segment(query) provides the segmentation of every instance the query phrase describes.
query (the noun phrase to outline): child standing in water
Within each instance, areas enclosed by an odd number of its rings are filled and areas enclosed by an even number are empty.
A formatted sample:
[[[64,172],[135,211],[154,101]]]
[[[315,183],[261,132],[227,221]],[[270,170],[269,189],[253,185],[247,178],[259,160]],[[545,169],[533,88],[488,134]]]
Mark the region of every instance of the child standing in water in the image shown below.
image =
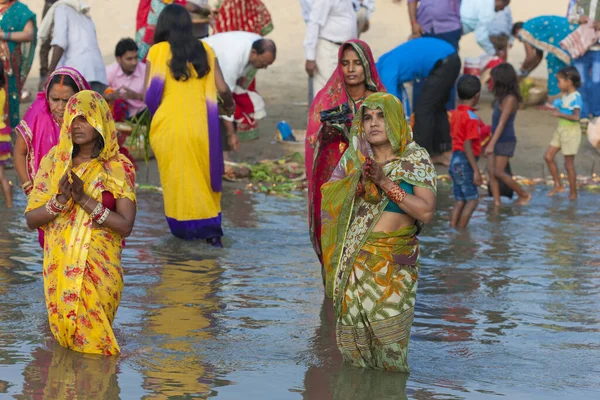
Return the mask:
[[[490,186],[496,207],[501,205],[499,180],[519,195],[514,204],[527,205],[531,199],[531,195],[524,190],[505,170],[509,160],[514,154],[517,141],[515,133],[514,123],[521,97],[517,75],[511,64],[503,63],[494,68],[490,74],[493,81],[493,92],[495,99],[492,120],[492,137],[486,147],[485,154],[488,159],[488,166]]]
[[[11,127],[4,122],[8,119],[8,115],[5,115],[5,110],[7,110],[7,93],[5,89],[6,80],[5,77],[3,63],[0,62],[0,184],[7,208],[12,208],[12,200],[11,187],[9,182],[6,178],[4,172],[4,166],[10,161],[12,149],[11,142]]]
[[[557,128],[551,141],[548,149],[544,157],[554,181],[554,187],[548,195],[552,196],[565,190],[563,186],[559,175],[557,166],[554,160],[557,153],[561,150],[564,156],[564,163],[568,178],[570,190],[570,200],[574,200],[577,198],[576,175],[574,160],[579,148],[581,141],[581,135],[580,116],[583,105],[582,95],[576,90],[581,86],[581,78],[579,72],[575,67],[570,66],[562,69],[556,74],[559,89],[563,95],[561,98],[555,100],[553,104],[556,109],[552,114],[559,119]]]
[[[479,195],[477,187],[482,184],[482,178],[477,164],[477,160],[481,153],[480,134],[480,120],[475,111],[480,98],[481,84],[480,80],[472,75],[463,75],[457,82],[457,93],[461,103],[453,113],[451,121],[452,155],[449,171],[453,181],[453,191],[456,203],[452,212],[450,226],[458,228],[465,228],[478,204]]]

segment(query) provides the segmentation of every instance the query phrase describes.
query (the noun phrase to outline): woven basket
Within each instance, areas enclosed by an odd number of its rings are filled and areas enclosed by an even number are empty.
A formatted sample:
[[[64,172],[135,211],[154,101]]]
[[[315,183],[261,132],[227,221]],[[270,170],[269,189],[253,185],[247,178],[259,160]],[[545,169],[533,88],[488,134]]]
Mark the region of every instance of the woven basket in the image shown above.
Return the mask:
[[[286,141],[282,140],[281,136],[278,131],[275,136],[276,141],[281,145],[286,156],[296,154],[294,153],[299,153],[304,156],[305,152],[305,144],[306,130],[293,129],[293,134],[296,139],[296,142],[290,141]]]

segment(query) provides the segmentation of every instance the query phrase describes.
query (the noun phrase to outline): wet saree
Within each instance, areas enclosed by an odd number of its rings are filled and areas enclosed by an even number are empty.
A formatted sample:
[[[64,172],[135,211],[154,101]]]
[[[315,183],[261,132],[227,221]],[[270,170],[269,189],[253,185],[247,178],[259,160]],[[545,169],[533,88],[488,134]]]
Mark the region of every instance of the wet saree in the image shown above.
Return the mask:
[[[436,173],[428,153],[412,140],[412,133],[405,119],[400,100],[389,94],[378,93],[368,97],[355,117],[351,134],[351,145],[342,158],[330,181],[323,186],[322,244],[327,295],[333,299],[336,324],[336,337],[338,346],[345,361],[357,366],[408,372],[407,352],[414,312],[419,265],[419,245],[417,236],[421,223],[392,232],[372,232],[390,200],[379,192],[373,183],[365,183],[366,194],[356,197],[356,190],[361,177],[361,166],[367,156],[372,156],[372,151],[367,141],[362,138],[362,113],[365,108],[374,109],[378,108],[384,111],[387,135],[398,158],[384,165],[384,172],[394,182],[404,181],[417,187],[426,188],[436,192]]]
[[[354,101],[349,97],[346,91],[342,66],[338,62],[338,67],[324,88],[318,93],[310,107],[305,146],[305,160],[308,186],[309,222],[310,237],[315,251],[322,263],[322,258],[320,238],[321,234],[321,188],[330,178],[348,145],[348,140],[345,133],[340,132],[334,135],[327,135],[325,131],[331,127],[321,122],[321,113],[334,107],[347,103],[352,113],[349,117],[350,122],[363,100]],[[365,42],[358,40],[350,40],[340,47],[337,60],[341,60],[345,49],[351,47],[358,54],[365,72],[365,82],[367,91],[376,92],[385,92],[385,88],[379,78],[374,59],[370,48]],[[340,130],[346,131],[341,125]]]
[[[121,266],[122,236],[106,228],[94,226],[90,215],[71,200],[59,216],[43,227],[45,238],[43,271],[45,296],[51,332],[62,346],[79,352],[96,354],[113,355],[120,352],[112,327],[123,289],[123,274]],[[44,206],[52,196],[58,192],[59,181],[70,168],[83,180],[85,192],[94,200],[102,201],[103,192],[109,192],[117,199],[128,199],[135,202],[135,172],[130,162],[120,154],[115,127],[108,105],[97,93],[87,90],[78,93],[69,100],[58,144],[43,158],[34,182],[34,188],[28,199],[27,212]],[[105,145],[99,157],[73,168],[72,163],[73,144],[70,131],[72,122],[78,116],[83,116],[104,138]]]
[[[165,214],[171,231],[174,236],[187,240],[202,239],[219,241],[223,234],[221,226],[221,206],[222,176],[224,172],[224,165],[217,104],[217,92],[214,74],[214,53],[208,45],[204,43],[210,68],[210,72],[201,78],[197,76],[195,69],[190,65],[192,76],[187,81],[177,81],[173,76],[168,66],[172,55],[168,41],[153,45],[148,55],[151,67],[150,73],[151,81],[147,91],[145,102],[152,115],[150,135],[150,143],[157,160],[163,193]]]
[[[10,127],[15,128],[19,122],[20,117],[19,108],[21,93],[33,62],[37,40],[37,31],[34,29],[34,38],[32,42],[28,43],[18,43],[10,40],[8,41],[0,40],[0,62],[3,63],[5,75],[7,79],[7,101],[4,109],[0,114],[9,115],[8,123]],[[15,1],[2,8],[0,6],[0,29],[4,32],[19,32],[23,30],[28,22],[32,21],[35,28],[36,20],[36,16],[28,7],[19,1]]]
[[[519,39],[530,44],[537,49],[547,53],[546,57],[548,72],[548,95],[553,96],[559,94],[558,82],[555,74],[561,69],[571,64],[571,59],[568,53],[560,47],[560,42],[575,30],[576,26],[569,23],[567,17],[551,16],[540,16],[531,19],[525,22],[519,34]]]

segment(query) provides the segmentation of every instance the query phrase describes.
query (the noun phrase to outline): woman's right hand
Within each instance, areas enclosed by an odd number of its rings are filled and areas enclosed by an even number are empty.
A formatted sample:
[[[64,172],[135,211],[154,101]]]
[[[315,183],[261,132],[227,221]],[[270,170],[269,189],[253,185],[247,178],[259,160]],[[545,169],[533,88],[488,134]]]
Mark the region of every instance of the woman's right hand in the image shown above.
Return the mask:
[[[57,201],[62,204],[66,204],[72,197],[71,190],[71,185],[68,180],[68,171],[59,182],[59,193],[57,197]]]
[[[327,123],[324,125],[323,132],[323,139],[327,139],[326,140],[339,134],[339,132],[336,128],[331,125]]]
[[[490,143],[492,142],[488,143],[485,149],[485,151],[484,155],[489,158],[490,157],[494,154],[494,151],[495,143]]]

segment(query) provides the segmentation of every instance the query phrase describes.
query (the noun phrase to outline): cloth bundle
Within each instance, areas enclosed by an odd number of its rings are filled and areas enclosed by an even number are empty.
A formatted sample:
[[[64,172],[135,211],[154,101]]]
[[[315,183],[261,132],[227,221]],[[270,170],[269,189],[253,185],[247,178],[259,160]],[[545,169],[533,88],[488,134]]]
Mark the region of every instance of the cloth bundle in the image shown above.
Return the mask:
[[[564,39],[560,43],[561,48],[567,51],[573,59],[580,58],[593,46],[598,43],[600,36],[600,32],[596,31],[593,26],[593,21],[591,21],[586,24],[581,25]]]

